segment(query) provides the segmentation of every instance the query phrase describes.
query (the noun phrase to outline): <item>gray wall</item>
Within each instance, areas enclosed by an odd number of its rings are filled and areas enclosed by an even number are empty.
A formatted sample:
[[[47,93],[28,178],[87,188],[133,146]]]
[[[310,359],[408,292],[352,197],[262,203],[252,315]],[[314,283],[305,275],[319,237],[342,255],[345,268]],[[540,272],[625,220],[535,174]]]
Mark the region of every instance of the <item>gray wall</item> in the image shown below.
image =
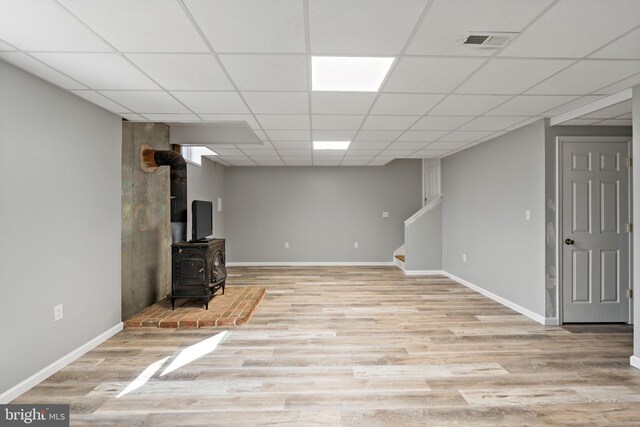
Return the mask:
[[[0,164],[0,222],[3,228],[0,243],[0,292],[3,303],[0,312],[0,393],[4,392],[120,322],[120,241],[121,119],[67,92],[0,61]],[[53,306],[63,303],[64,319],[54,323]]]
[[[122,316],[124,320],[168,295],[171,288],[171,246],[169,166],[161,167],[151,173],[144,172],[141,168],[140,158],[141,146],[144,144],[160,150],[169,150],[169,127],[161,123],[140,123],[124,122],[122,126]]]
[[[545,220],[546,224],[545,245],[545,317],[554,318],[558,316],[557,303],[557,283],[555,222],[556,210],[556,140],[558,136],[631,136],[631,129],[627,127],[615,126],[549,126],[549,120],[545,120],[545,174],[546,178],[545,185]]]
[[[428,211],[423,214],[412,223],[405,226],[405,270],[409,271],[414,270],[442,270],[442,204],[441,204]]]
[[[397,160],[384,167],[230,167],[226,169],[225,201],[225,229],[229,262],[392,262],[392,252],[404,241],[403,222],[421,207],[421,160]],[[384,210],[389,212],[388,218],[381,217]],[[285,241],[290,243],[289,250],[284,248]],[[354,249],[354,242],[359,242],[359,249]]]
[[[443,159],[442,165],[443,221],[443,269],[448,272],[543,316],[544,314],[544,232],[545,226],[544,211],[545,189],[544,123],[542,120]],[[525,210],[531,210],[531,221],[525,221]],[[467,263],[462,261],[463,252],[467,254]]]
[[[192,222],[191,204],[193,200],[203,200],[213,202],[213,232],[215,237],[221,238],[225,237],[224,217],[226,201],[224,198],[225,177],[227,168],[223,165],[212,161],[203,156],[201,166],[188,163],[188,220],[187,237],[191,240],[192,232]],[[217,199],[222,198],[222,211],[218,212],[217,208],[218,204]]]

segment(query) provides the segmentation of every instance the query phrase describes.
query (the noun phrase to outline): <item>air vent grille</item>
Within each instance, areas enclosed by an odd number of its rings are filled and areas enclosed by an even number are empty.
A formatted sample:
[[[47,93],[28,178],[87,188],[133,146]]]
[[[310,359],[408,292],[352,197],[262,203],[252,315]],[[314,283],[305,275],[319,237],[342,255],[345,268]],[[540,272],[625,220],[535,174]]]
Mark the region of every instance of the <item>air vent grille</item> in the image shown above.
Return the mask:
[[[519,33],[497,32],[469,32],[462,40],[462,44],[466,46],[488,48],[502,48],[512,41]]]

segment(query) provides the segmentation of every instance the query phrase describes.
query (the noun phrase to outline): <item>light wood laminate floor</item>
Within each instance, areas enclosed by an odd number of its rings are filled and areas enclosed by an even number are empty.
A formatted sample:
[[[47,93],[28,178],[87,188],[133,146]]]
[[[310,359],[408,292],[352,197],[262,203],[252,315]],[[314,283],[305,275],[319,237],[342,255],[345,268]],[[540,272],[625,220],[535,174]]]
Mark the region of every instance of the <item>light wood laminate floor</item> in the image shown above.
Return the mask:
[[[311,267],[303,268],[230,268],[230,284],[266,287],[266,295],[249,324],[237,328],[190,330],[135,329],[121,332],[24,395],[15,402],[71,403],[73,425],[225,426],[382,425],[396,426],[473,425],[640,425],[640,371],[628,365],[632,347],[632,327],[625,325],[592,325],[544,327],[444,277],[406,277],[394,267]]]

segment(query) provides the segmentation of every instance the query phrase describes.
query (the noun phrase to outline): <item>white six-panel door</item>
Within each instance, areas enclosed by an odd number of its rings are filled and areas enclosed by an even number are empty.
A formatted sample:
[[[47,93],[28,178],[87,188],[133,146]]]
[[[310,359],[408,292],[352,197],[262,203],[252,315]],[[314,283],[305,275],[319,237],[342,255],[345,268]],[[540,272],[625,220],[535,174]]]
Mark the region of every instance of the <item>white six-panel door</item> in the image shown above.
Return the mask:
[[[628,143],[564,142],[562,148],[562,232],[561,237],[563,268],[562,300],[563,322],[627,322],[629,318],[629,300],[626,292],[629,287],[629,232],[626,226],[629,222],[629,171],[627,163]]]

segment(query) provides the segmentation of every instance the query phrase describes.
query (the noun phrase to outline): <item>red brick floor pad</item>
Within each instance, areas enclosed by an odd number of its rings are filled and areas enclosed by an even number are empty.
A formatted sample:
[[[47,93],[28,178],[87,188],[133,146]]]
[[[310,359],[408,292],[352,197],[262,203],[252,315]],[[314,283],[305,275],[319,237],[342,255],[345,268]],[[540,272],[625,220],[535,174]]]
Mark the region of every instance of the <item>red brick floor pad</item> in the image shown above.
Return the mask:
[[[224,327],[241,325],[248,322],[251,316],[264,296],[265,288],[249,287],[227,287],[224,296],[218,293],[209,301],[209,309],[205,311],[202,299],[177,299],[175,311],[171,309],[171,304],[169,299],[162,300],[136,314],[131,318],[125,321],[125,328],[157,327],[164,328],[194,328],[224,326]]]

